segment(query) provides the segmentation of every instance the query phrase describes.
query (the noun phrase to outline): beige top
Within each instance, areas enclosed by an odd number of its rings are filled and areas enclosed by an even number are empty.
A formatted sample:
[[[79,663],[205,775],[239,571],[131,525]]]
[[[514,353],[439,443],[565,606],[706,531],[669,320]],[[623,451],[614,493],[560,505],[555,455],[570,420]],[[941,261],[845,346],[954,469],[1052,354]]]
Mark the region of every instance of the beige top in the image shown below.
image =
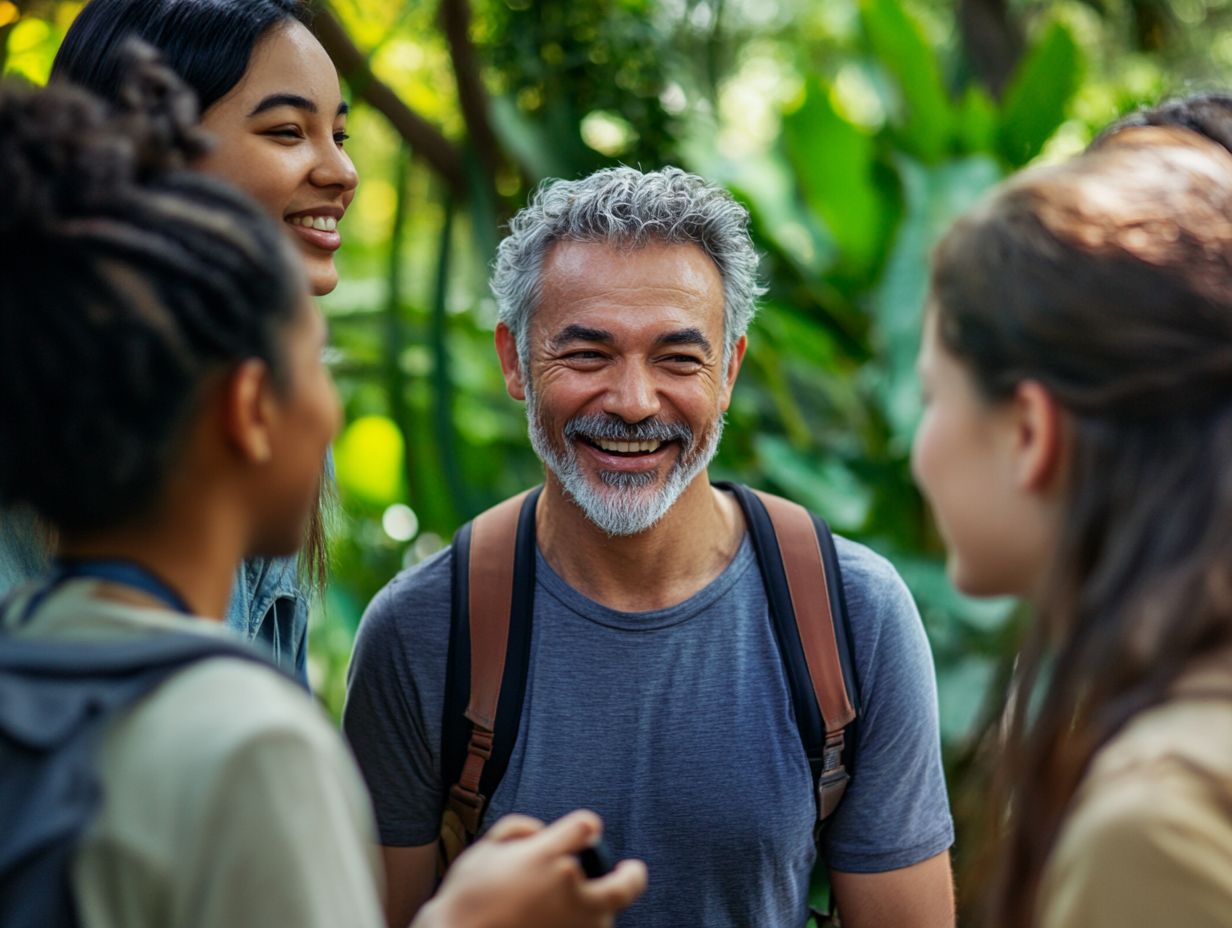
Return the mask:
[[[1202,928],[1232,925],[1232,655],[1226,655],[1185,676],[1173,699],[1140,715],[1098,753],[1078,793],[1043,877],[1040,896],[1040,928],[1129,928],[1134,925],[1167,928]]]
[[[244,928],[248,926],[383,926],[371,809],[356,768],[341,739],[317,707],[293,683],[253,663],[211,657],[176,674],[116,722],[103,740],[99,765],[104,801],[79,850],[74,869],[74,886],[85,928]],[[95,580],[66,582],[16,633],[26,636],[114,641],[174,631],[227,634],[220,626],[167,611],[124,604],[94,596]]]

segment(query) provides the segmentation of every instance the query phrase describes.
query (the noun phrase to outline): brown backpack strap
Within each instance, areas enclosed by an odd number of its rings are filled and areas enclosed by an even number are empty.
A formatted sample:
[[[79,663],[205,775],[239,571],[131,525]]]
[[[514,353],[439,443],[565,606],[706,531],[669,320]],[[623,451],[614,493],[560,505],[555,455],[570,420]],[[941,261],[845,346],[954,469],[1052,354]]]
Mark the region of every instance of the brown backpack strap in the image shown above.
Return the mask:
[[[845,729],[857,716],[849,698],[835,631],[825,567],[813,518],[803,506],[777,496],[754,490],[770,517],[778,543],[800,640],[813,688],[825,727],[825,742],[822,767],[818,785],[819,819],[824,820],[836,809],[850,779],[844,764]]]
[[[518,520],[528,491],[503,502],[476,517],[472,523],[468,572],[471,684],[466,716],[473,726],[461,775],[450,790],[447,805],[469,835],[477,832],[486,797],[480,794],[479,787],[485,763],[491,756],[497,710],[504,673],[512,602]]]

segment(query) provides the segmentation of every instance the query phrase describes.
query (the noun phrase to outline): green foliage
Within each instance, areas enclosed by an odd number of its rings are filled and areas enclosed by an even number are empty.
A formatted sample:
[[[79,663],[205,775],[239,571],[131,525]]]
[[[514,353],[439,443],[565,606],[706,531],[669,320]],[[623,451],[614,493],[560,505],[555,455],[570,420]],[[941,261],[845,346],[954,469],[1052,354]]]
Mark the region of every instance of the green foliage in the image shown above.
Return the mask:
[[[1018,166],[1026,163],[1036,156],[1064,118],[1068,106],[1079,86],[1082,64],[1081,52],[1068,28],[1060,22],[1053,22],[1021,63],[1007,91],[999,129],[999,147],[1003,156],[1011,165]]]
[[[875,160],[876,146],[872,135],[841,116],[833,104],[828,89],[815,79],[809,79],[803,104],[783,119],[783,138],[793,171],[804,194],[804,201],[817,219],[821,220],[840,251],[850,274],[859,276],[868,275],[879,261],[888,232],[885,197],[877,176]]]
[[[928,163],[937,161],[947,153],[951,136],[952,110],[936,55],[926,39],[921,24],[911,17],[898,0],[863,0],[860,5],[865,32],[875,60],[893,76],[903,103],[901,121],[896,140],[901,149]]]

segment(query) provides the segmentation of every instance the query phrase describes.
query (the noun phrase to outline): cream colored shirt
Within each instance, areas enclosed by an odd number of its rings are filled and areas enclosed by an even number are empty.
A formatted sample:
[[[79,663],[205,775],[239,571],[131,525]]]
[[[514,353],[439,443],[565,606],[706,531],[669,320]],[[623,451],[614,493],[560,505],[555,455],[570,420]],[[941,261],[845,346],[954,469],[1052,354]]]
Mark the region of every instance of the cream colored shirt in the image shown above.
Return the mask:
[[[1232,660],[1227,655],[1184,677],[1174,698],[1136,718],[1097,754],[1046,868],[1040,894],[1040,928],[1212,928],[1232,925]]]
[[[89,928],[245,928],[249,926],[381,926],[380,888],[370,804],[352,760],[337,732],[298,687],[265,668],[236,659],[207,658],[172,677],[117,721],[105,736],[98,761],[104,800],[78,851],[73,877],[83,924]],[[66,582],[17,632],[23,636],[117,641],[173,631],[226,635],[222,626],[162,610],[122,604],[94,596],[95,580]]]

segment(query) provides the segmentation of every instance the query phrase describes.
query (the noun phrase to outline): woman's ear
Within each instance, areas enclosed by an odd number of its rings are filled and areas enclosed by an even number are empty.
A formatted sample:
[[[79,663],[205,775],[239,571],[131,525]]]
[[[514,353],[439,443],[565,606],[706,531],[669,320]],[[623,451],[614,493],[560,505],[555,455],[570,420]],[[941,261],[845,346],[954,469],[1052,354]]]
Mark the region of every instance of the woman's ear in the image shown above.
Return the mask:
[[[222,385],[222,409],[225,432],[232,446],[251,463],[265,463],[272,458],[274,444],[273,431],[277,410],[268,364],[258,359],[249,359],[235,367],[227,376]]]
[[[1024,380],[1016,386],[1012,402],[1014,425],[1015,478],[1020,489],[1033,492],[1048,492],[1059,483],[1064,455],[1064,435],[1065,413],[1053,395],[1037,380]]]
[[[496,350],[500,361],[508,393],[513,399],[521,401],[526,399],[524,376],[515,337],[503,321],[497,325],[494,338]]]

